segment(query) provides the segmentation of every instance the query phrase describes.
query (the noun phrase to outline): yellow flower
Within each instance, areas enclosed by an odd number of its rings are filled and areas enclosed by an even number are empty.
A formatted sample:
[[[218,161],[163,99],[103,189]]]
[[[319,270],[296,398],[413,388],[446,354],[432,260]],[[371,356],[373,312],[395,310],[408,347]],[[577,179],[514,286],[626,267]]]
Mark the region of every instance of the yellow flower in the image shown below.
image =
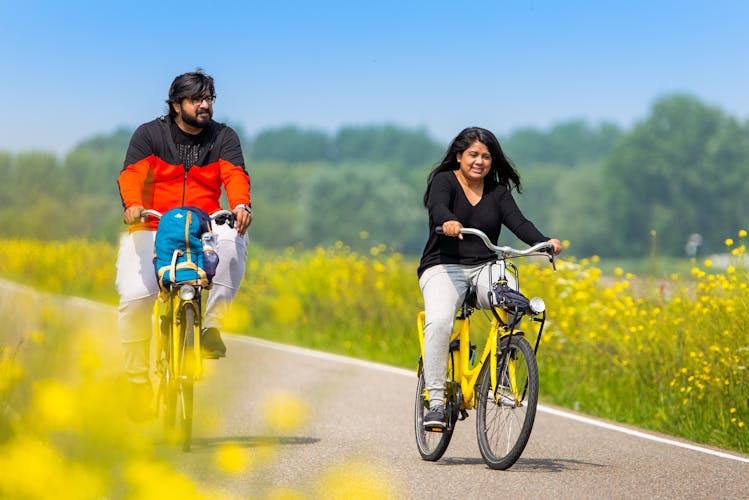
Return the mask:
[[[68,387],[58,382],[52,381],[47,381],[41,383],[35,387],[35,408],[36,412],[47,424],[51,429],[62,429],[71,427],[77,421],[78,413],[76,406],[76,398],[72,390]]]
[[[740,231],[739,229],[738,236],[741,238],[745,238],[747,235],[747,231],[743,229],[741,229]]]
[[[26,437],[19,437],[8,443],[4,443],[3,453],[0,457],[0,468],[4,473],[0,481],[0,490],[3,494],[3,498],[24,498],[47,499],[66,497],[72,499],[106,498],[106,482],[94,468],[85,468],[76,462],[66,461],[64,456],[54,447],[37,439]]]
[[[303,500],[307,497],[300,492],[289,488],[284,487],[280,487],[272,491],[268,494],[268,500]]]
[[[729,247],[733,246],[734,242],[732,238],[728,238],[725,240],[725,244],[728,248]]]
[[[284,391],[280,391],[273,394],[265,401],[264,408],[265,419],[268,426],[278,431],[291,431],[303,425],[305,421],[305,417],[308,413],[308,408],[304,401],[299,397],[293,394]]]
[[[357,460],[334,466],[322,474],[315,487],[321,498],[338,499],[348,499],[352,498],[367,499],[394,498],[400,497],[391,476],[372,462]]]
[[[711,259],[705,259],[704,264],[706,268],[712,267],[713,263]]]
[[[303,314],[303,308],[297,294],[288,293],[281,293],[272,304],[273,316],[277,321],[283,324],[294,324]]]
[[[216,451],[216,463],[221,470],[231,473],[243,473],[251,462],[249,453],[247,449],[242,447],[236,443],[224,443]]]
[[[198,491],[196,486],[188,477],[173,470],[165,463],[137,459],[127,464],[125,471],[125,477],[131,488],[131,498],[166,498],[196,499],[203,498]]]

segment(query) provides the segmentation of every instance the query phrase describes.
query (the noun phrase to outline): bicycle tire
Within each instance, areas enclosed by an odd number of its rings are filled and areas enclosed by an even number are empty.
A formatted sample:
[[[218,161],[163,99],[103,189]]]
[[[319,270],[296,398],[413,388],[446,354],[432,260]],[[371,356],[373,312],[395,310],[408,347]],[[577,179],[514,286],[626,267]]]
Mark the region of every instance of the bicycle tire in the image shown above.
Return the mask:
[[[449,424],[443,432],[426,431],[424,428],[424,417],[428,410],[428,402],[425,397],[425,381],[422,367],[420,366],[418,372],[418,378],[415,402],[415,416],[414,421],[417,447],[422,459],[429,461],[436,461],[440,459],[446,450],[450,442],[454,430],[454,426]],[[455,419],[451,414],[451,421],[455,423]]]
[[[171,371],[171,363],[173,347],[169,337],[162,343],[163,350],[159,355],[158,363],[160,363],[159,371],[160,375],[157,397],[158,410],[163,417],[163,425],[164,435],[167,442],[171,442],[173,439],[176,415],[176,385],[173,379]]]
[[[181,358],[180,368],[181,372],[177,378],[177,403],[176,407],[179,418],[180,429],[179,436],[183,451],[190,451],[191,445],[193,417],[195,363],[196,363],[195,341],[196,315],[193,305],[189,304],[182,309],[181,335]]]
[[[159,391],[159,399],[161,402],[161,411],[163,415],[163,428],[165,440],[169,443],[176,443],[175,434],[176,410],[178,386],[175,382],[164,377],[161,381]]]
[[[504,374],[497,373],[497,398],[491,388],[491,371],[488,362],[484,366],[477,385],[477,421],[476,428],[479,447],[484,461],[491,469],[504,470],[512,466],[520,457],[530,437],[535,418],[538,400],[538,368],[533,349],[525,338],[520,336],[514,336],[510,339],[504,338],[500,344],[500,353],[504,353],[504,365],[501,358],[497,360],[497,370],[504,366]],[[510,372],[514,373],[516,390],[511,390],[508,376]]]

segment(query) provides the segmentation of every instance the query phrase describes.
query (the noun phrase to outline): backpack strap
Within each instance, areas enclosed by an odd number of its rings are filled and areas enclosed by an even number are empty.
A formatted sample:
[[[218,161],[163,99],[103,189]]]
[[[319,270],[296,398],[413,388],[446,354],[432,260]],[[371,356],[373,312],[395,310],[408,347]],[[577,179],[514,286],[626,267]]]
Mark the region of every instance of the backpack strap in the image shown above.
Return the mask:
[[[172,259],[170,264],[162,267],[158,271],[158,282],[161,289],[165,290],[166,288],[164,281],[164,275],[169,271],[170,281],[172,282],[176,282],[176,271],[177,267],[176,262],[177,258],[183,254],[182,250],[175,249],[173,253]]]

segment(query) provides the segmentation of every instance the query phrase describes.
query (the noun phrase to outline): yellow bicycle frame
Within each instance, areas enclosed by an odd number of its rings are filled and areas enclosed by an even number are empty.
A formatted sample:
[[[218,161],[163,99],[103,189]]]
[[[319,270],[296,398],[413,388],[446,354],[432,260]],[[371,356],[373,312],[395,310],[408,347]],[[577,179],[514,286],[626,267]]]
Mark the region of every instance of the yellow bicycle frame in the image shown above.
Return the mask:
[[[459,354],[456,359],[450,356],[453,361],[452,371],[454,380],[459,383],[462,391],[463,399],[461,409],[473,409],[476,403],[474,390],[482,368],[488,359],[497,359],[498,337],[501,338],[509,334],[507,327],[501,327],[495,318],[492,319],[489,334],[484,345],[482,352],[474,366],[471,366],[470,331],[470,317],[455,320],[456,324],[450,338],[450,344],[457,339],[459,343]],[[514,360],[508,358],[508,372],[513,396],[516,402],[522,401],[515,374]],[[424,360],[424,334],[425,312],[421,311],[417,318],[417,325],[419,336],[421,359]],[[492,391],[496,394],[497,380],[497,363],[490,363],[490,371]],[[507,314],[504,310],[497,308],[498,314],[507,325]],[[521,335],[521,331],[515,333]]]
[[[154,303],[152,319],[152,329],[156,338],[156,349],[157,357],[164,349],[163,343],[165,339],[160,333],[159,317],[162,309],[173,312],[170,317],[172,334],[168,340],[172,342],[171,353],[181,352],[180,336],[173,333],[179,331],[179,312],[185,307],[194,307],[196,320],[201,314],[198,301],[194,300],[185,301],[180,298],[176,291],[173,293],[161,292],[158,298]],[[195,381],[202,379],[203,369],[200,341],[200,322],[195,320],[194,325],[194,372],[191,378]],[[167,360],[168,366],[163,367],[168,370],[173,377],[182,376],[182,360],[177,356],[172,356]],[[166,305],[171,300],[171,306]]]

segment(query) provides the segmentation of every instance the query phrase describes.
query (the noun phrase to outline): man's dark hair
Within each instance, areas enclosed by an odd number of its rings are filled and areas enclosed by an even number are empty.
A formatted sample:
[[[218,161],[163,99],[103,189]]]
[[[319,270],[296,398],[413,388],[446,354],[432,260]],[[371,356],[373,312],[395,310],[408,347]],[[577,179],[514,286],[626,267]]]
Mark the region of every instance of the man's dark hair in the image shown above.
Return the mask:
[[[199,69],[194,72],[185,73],[176,77],[172,83],[169,92],[167,103],[170,117],[173,118],[177,115],[172,104],[181,101],[186,98],[215,96],[215,92],[214,81],[212,77],[204,73],[202,69]]]

